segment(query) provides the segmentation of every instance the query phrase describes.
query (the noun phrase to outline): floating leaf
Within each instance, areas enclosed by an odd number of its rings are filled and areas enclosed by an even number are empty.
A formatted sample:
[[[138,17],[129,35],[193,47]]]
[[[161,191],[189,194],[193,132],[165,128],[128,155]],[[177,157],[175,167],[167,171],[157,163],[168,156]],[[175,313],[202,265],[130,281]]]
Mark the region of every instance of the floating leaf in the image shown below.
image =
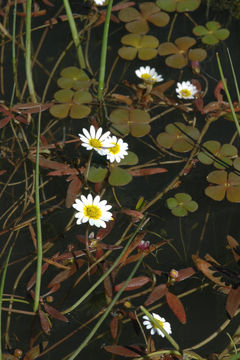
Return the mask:
[[[240,176],[236,175],[235,173],[231,172],[228,174],[226,171],[222,170],[218,170],[211,172],[207,177],[207,181],[217,185],[212,185],[208,186],[205,190],[205,194],[214,200],[219,201],[223,200],[226,194],[226,196],[227,200],[231,202],[240,202]]]
[[[128,151],[128,154],[121,160],[119,164],[120,166],[125,165],[136,165],[139,161],[138,156],[134,153],[130,151]]]
[[[108,179],[109,184],[113,186],[122,186],[128,184],[130,181],[131,183],[132,178],[131,174],[126,170],[119,167],[114,167],[111,171],[111,173]]]
[[[139,5],[140,12],[134,8],[128,8],[124,9],[119,12],[118,16],[120,20],[127,23],[125,26],[128,31],[137,34],[146,34],[149,30],[148,21],[152,23],[156,26],[163,27],[167,25],[169,21],[169,15],[161,11],[155,3],[151,2],[144,2]]]
[[[58,91],[54,94],[54,98],[61,104],[56,104],[50,107],[50,113],[54,116],[61,119],[69,116],[74,119],[78,119],[83,118],[88,116],[91,110],[89,106],[83,105],[86,103],[90,103],[92,100],[92,95],[88,91],[80,90],[75,92],[69,89],[63,89]]]
[[[108,346],[104,346],[104,348],[106,351],[111,353],[117,355],[128,357],[132,357],[136,358],[140,356],[141,353],[142,355],[142,351],[139,346],[128,346],[126,347],[118,345],[110,345]],[[136,352],[135,350],[136,348]]]
[[[159,134],[156,139],[159,144],[164,147],[168,149],[172,148],[174,151],[179,152],[185,152],[189,151],[193,148],[194,144],[193,140],[191,140],[191,138],[195,140],[199,137],[199,132],[197,128],[194,128],[190,126],[186,126],[185,124],[178,122],[177,122],[173,124],[168,124],[165,128],[165,132]],[[185,134],[185,133],[190,136],[188,138]]]
[[[130,291],[138,289],[146,284],[152,280],[148,277],[144,276],[140,276],[138,277],[132,278],[129,282],[127,286],[125,287],[124,291]],[[115,291],[120,291],[123,286],[125,283],[126,282],[122,282],[114,287]]]
[[[111,132],[117,136],[122,135],[127,135],[130,131],[133,136],[138,137],[146,136],[145,135],[150,132],[151,128],[149,124],[150,120],[151,120],[150,115],[146,112],[142,110],[138,109],[128,110],[130,109],[115,109],[110,115],[110,120],[112,123],[111,128]]]
[[[201,0],[157,0],[156,4],[163,10],[170,12],[174,12],[175,11],[180,12],[184,12],[193,11],[197,9],[200,6]]]
[[[116,340],[118,332],[118,324],[119,320],[118,316],[114,316],[110,323],[110,329],[111,335],[114,340]]]
[[[238,264],[240,264],[240,247],[239,243],[232,237],[233,236],[227,235],[227,240],[233,254],[235,262]]]
[[[225,40],[230,34],[229,30],[225,29],[220,29],[221,27],[220,23],[219,23],[215,21],[208,21],[205,26],[200,25],[193,28],[193,33],[196,35],[201,37],[201,41],[205,44],[212,45],[218,44],[219,40]]]
[[[85,72],[85,71],[74,66],[69,67],[65,68],[60,72],[62,77],[58,79],[57,83],[60,88],[67,89],[75,89],[73,90],[86,89],[90,87],[91,82],[88,76]]]
[[[207,165],[212,164],[216,167],[216,168],[221,169],[225,168],[227,165],[231,166],[232,162],[231,158],[236,156],[238,151],[236,147],[230,144],[225,144],[221,146],[220,142],[212,140],[208,141],[203,144],[203,149],[207,149],[209,151],[203,151],[198,154],[198,158],[202,163]],[[220,161],[216,161],[215,157],[217,157]],[[213,156],[210,155],[213,154]]]
[[[168,291],[166,294],[166,299],[169,306],[178,319],[182,324],[185,324],[187,322],[186,317],[186,315],[184,307],[181,301],[177,296],[172,293]]]
[[[239,306],[240,302],[240,287],[239,287],[235,289],[231,289],[228,295],[226,303],[226,310],[231,318],[233,318]]]
[[[198,209],[198,205],[194,200],[193,202],[192,198],[189,194],[183,193],[177,193],[179,194],[175,194],[174,198],[170,198],[166,200],[166,203],[172,214],[176,216],[181,217],[185,216],[188,214],[188,210],[190,212],[194,212]]]
[[[201,62],[206,58],[207,54],[205,50],[198,48],[189,50],[192,46],[196,44],[196,40],[194,38],[185,36],[187,37],[181,37],[176,39],[174,44],[170,42],[166,42],[159,45],[159,55],[164,56],[169,55],[165,61],[166,65],[173,68],[179,68],[179,69],[184,67],[188,64],[188,60],[196,61]]]
[[[146,176],[155,174],[164,173],[168,171],[167,169],[163,168],[146,168],[142,169],[130,170],[131,175],[134,176]]]
[[[119,56],[125,59],[126,60],[133,60],[138,55],[139,60],[149,60],[154,58],[157,54],[157,48],[159,44],[159,42],[157,38],[153,36],[149,35],[131,34],[130,34],[123,36],[121,39],[121,43],[126,46],[121,47],[118,51]]]
[[[168,290],[166,284],[161,284],[157,286],[156,286],[150,294],[144,304],[146,306],[148,306],[160,299],[165,295]]]
[[[107,168],[98,167],[90,166],[88,174],[88,180],[94,183],[102,182],[105,178],[107,174],[108,171]]]
[[[72,206],[75,201],[76,197],[79,193],[81,189],[82,185],[82,181],[80,180],[79,176],[75,175],[71,175],[67,180],[67,181],[71,181],[68,187],[67,192],[65,203],[66,207],[69,208]]]

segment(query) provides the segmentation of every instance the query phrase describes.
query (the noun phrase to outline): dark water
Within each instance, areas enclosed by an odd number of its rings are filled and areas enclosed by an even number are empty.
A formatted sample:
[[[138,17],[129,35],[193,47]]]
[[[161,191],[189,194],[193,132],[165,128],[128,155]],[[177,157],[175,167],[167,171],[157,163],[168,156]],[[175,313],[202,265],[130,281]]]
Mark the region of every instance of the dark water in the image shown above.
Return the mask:
[[[186,177],[178,189],[168,192],[167,197],[173,196],[177,192],[187,192],[199,203],[199,210],[183,219],[174,218],[166,207],[164,198],[151,207],[148,215],[151,219],[146,228],[149,232],[145,239],[154,243],[160,240],[152,233],[163,234],[165,238],[172,239],[172,244],[181,255],[180,258],[170,245],[157,252],[155,257],[149,256],[146,262],[154,268],[167,272],[174,268],[179,269],[193,265],[191,255],[198,251],[201,258],[208,252],[222,264],[228,263],[234,268],[229,250],[227,250],[226,235],[230,234],[240,240],[239,217],[239,205],[225,201],[215,202],[204,195],[207,175],[210,171],[208,167],[198,163],[196,168]],[[201,291],[197,291],[182,299],[187,315],[188,321],[186,325],[181,325],[166,305],[154,311],[165,317],[172,324],[173,336],[182,348],[190,347],[211,335],[227,318],[225,307],[226,297],[218,292],[210,285]],[[239,22],[233,19],[229,26],[231,37],[208,51],[208,57],[201,65],[202,71],[209,79],[209,89],[208,101],[214,101],[213,90],[220,78],[216,64],[215,53],[219,53],[230,88],[234,90],[225,47],[229,47],[237,75],[239,75],[238,59],[240,50],[238,44]],[[64,232],[64,228],[73,214],[73,210],[60,205],[58,210],[43,217],[42,222],[44,242],[50,241],[54,244],[47,257],[59,251],[65,252],[69,244],[74,244],[77,249],[81,247],[76,239],[77,234],[84,235],[85,226],[74,226],[69,232]],[[168,173],[141,178],[134,178],[130,184],[124,187],[116,188],[116,192],[123,207],[134,209],[140,195],[149,201],[166,186],[182,167],[173,165],[168,167]],[[96,308],[103,299],[103,289],[101,285],[94,294],[69,316],[69,323],[66,324],[56,320],[49,339],[46,335],[40,337],[41,341],[49,340],[49,347],[74,330],[96,313]],[[49,70],[71,37],[67,22],[59,22],[48,34],[38,58]],[[23,267],[33,256],[34,251],[28,229],[24,228],[17,237],[11,261],[27,256],[25,260],[9,267],[5,292],[11,293],[16,276]],[[27,352],[33,324],[31,320],[21,315],[12,316],[10,342],[13,348],[19,347]],[[51,352],[41,357],[43,359],[62,359],[79,345],[93,327],[92,323]],[[212,125],[204,140],[213,139],[222,143],[229,142],[234,131],[234,124],[221,119]],[[222,351],[229,341],[226,332],[233,333],[239,322],[237,318],[232,320],[231,325],[211,342],[196,352],[203,356]],[[102,347],[112,343],[110,335],[105,334],[89,345],[78,358],[92,359],[97,355],[101,359],[111,358]],[[62,305],[60,300],[69,291],[72,280],[62,286],[56,296],[56,301],[53,305],[62,309],[66,308],[88,289],[89,285],[88,279],[74,290]],[[111,23],[108,62],[108,70],[115,59],[115,54],[120,45],[120,39],[126,32],[123,26]],[[102,25],[92,32],[89,54],[94,75],[98,72]],[[66,196],[67,184],[63,178],[53,177],[45,189],[47,198],[57,194],[56,203]],[[130,149],[138,154],[141,163],[157,155],[137,139],[132,139],[129,135],[127,139]],[[174,112],[151,124],[152,128],[151,134],[155,137],[164,130],[165,125],[173,121],[183,121],[180,113]],[[164,58],[158,57],[150,62],[166,80],[178,78],[180,71],[165,67]],[[174,293],[179,294],[208,282],[198,273],[194,278],[186,280],[175,287]],[[124,344],[143,343],[143,337],[137,337],[129,322],[123,328],[119,343]],[[69,164],[80,157],[82,149],[76,149],[73,144],[56,154],[58,162],[62,156]],[[1,209],[6,209],[24,191],[22,186],[6,191],[1,201]],[[115,228],[107,240],[111,244],[115,243],[129,220],[121,214],[117,219]],[[83,126],[88,127],[87,120],[67,120],[61,122],[65,125],[67,134],[78,134]],[[179,15],[171,39],[185,35],[189,26],[189,19]],[[34,75],[37,93],[41,96],[48,76],[35,67]],[[136,82],[135,69],[147,63],[137,60],[127,64],[127,72],[125,76],[131,82]],[[17,293],[28,297],[25,286],[35,269],[34,264],[22,276]],[[121,75],[125,69],[126,62],[120,59],[117,69],[113,74],[110,87],[122,81]],[[73,48],[64,59],[59,68],[78,64]],[[42,289],[46,293],[48,282],[59,272],[51,268],[43,277]],[[206,9],[204,6],[192,15],[200,23],[206,23]],[[229,21],[227,13],[214,14],[210,11],[210,19],[216,18],[224,25]],[[165,41],[167,35],[167,29],[156,28],[150,33]],[[56,84],[57,72],[47,94],[47,101],[52,100],[54,92],[58,89]],[[54,130],[53,139],[59,141],[62,137],[62,126],[60,120],[59,127]],[[88,11],[76,1],[72,3],[74,13]],[[33,46],[36,50],[41,34],[36,31],[33,35]],[[166,340],[156,337],[156,343],[159,348],[169,346]],[[200,239],[207,212],[210,213],[204,237]],[[206,121],[198,115],[197,126],[200,130]],[[113,202],[112,194],[109,188],[104,195],[106,199]],[[190,69],[184,69],[184,79],[192,78]],[[119,282],[125,279],[128,269],[119,273]],[[136,307],[146,300],[145,297],[132,302]],[[43,127],[49,120],[49,114],[43,113]],[[5,96],[9,101],[12,83],[10,79],[8,91]],[[48,170],[41,169],[42,179],[46,179]],[[105,323],[98,333],[104,333],[108,328]],[[99,277],[96,273],[90,280],[92,284]],[[34,19],[35,26],[42,23],[42,19]],[[2,236],[2,248],[9,234]],[[50,8],[46,18],[53,16],[53,12]],[[3,327],[6,322],[6,313],[3,312]],[[184,254],[181,236],[184,240],[186,256]],[[139,275],[143,275],[145,270],[142,265]],[[28,171],[31,172],[32,165],[28,163]],[[16,305],[17,309],[23,309],[22,305]],[[23,57],[19,66],[23,66]],[[125,89],[120,83],[119,88]],[[35,212],[32,211],[25,219]],[[239,141],[234,144],[239,147]],[[29,140],[33,136],[29,133]],[[74,274],[73,279],[79,276]],[[55,2],[60,6],[61,2]],[[142,140],[148,141],[147,137]]]

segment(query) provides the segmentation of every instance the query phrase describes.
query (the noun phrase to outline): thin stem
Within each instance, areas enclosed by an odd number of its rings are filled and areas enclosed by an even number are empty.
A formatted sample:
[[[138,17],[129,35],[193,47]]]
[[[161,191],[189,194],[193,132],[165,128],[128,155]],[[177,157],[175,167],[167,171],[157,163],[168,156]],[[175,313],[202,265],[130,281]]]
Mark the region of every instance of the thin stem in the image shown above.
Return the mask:
[[[74,19],[70,5],[68,0],[63,0],[64,5],[66,12],[70,28],[72,35],[73,40],[77,51],[77,53],[79,64],[82,69],[86,68],[84,57],[82,49],[80,42],[80,38],[79,35]]]
[[[102,46],[101,50],[100,67],[99,75],[98,92],[98,100],[100,101],[102,100],[104,85],[105,73],[106,63],[107,49],[108,39],[108,35],[110,19],[113,0],[109,0],[106,15],[103,33]]]
[[[3,298],[2,300],[4,287],[5,282],[6,274],[9,261],[12,249],[12,246],[9,250],[7,258],[5,264],[3,272],[1,279],[0,288],[0,359],[2,359],[2,329],[1,325],[2,319],[1,320],[2,310],[2,304]]]
[[[240,94],[238,84],[236,77],[235,71],[234,68],[231,57],[230,53],[228,48],[227,47],[227,51],[230,64],[233,76],[236,92],[237,93],[238,103],[240,103]]]
[[[228,101],[231,111],[235,124],[236,128],[238,132],[239,138],[240,136],[240,126],[234,109],[230,94],[228,90],[226,82],[224,76],[220,60],[219,55],[220,54],[216,53],[216,56],[219,70],[221,78],[224,88]]]
[[[35,94],[34,85],[32,77],[31,60],[31,12],[32,0],[27,0],[26,5],[26,31],[25,50],[26,48],[25,57],[25,66],[27,82],[29,92],[33,102],[37,102],[36,96]]]
[[[115,296],[109,305],[106,310],[96,324],[90,333],[77,349],[74,352],[69,358],[68,360],[72,360],[75,359],[78,354],[82,351],[92,338],[95,334],[98,329],[109,314],[115,304],[134,275],[143,259],[144,255],[142,255],[138,261],[134,268],[120,290]]]

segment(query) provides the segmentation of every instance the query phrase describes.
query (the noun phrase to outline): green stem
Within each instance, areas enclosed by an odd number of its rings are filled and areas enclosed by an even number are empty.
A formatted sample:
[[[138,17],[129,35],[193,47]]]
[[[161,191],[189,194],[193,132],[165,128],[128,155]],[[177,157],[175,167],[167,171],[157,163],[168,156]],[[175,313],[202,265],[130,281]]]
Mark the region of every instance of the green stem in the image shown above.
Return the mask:
[[[226,82],[224,76],[220,60],[218,53],[216,53],[216,56],[219,70],[221,78],[224,88],[228,101],[231,111],[235,124],[239,136],[240,138],[240,126],[234,109],[230,94],[228,90]]]
[[[68,360],[73,360],[83,349],[89,342],[95,334],[98,329],[109,314],[115,304],[134,275],[143,259],[144,255],[144,253],[140,258],[132,271],[120,290],[115,296],[109,305],[104,313],[98,321],[90,333],[77,349],[73,353]]]
[[[104,26],[102,44],[101,52],[100,65],[99,77],[98,90],[98,100],[101,101],[103,96],[104,82],[105,78],[106,60],[107,55],[108,35],[110,19],[113,0],[109,0],[106,15]]]
[[[0,359],[2,359],[2,329],[1,325],[2,319],[1,317],[2,313],[2,304],[3,298],[2,300],[3,294],[5,281],[7,269],[11,253],[12,249],[12,246],[9,250],[5,264],[3,272],[1,279],[0,286]]]
[[[120,260],[137,234],[141,228],[145,220],[145,218],[143,218],[139,224],[137,228],[133,234],[129,239],[129,240],[122,251],[118,257],[114,262],[110,268],[106,271],[94,285],[74,304],[69,308],[62,312],[63,315],[72,311],[76,308],[93,292],[104,280],[112,271],[118,264]]]
[[[35,294],[34,301],[33,310],[35,313],[38,309],[39,303],[41,282],[42,262],[42,243],[41,220],[40,207],[39,184],[39,154],[40,140],[41,118],[41,112],[39,111],[38,121],[37,126],[37,136],[36,153],[35,176],[35,200],[36,216],[37,238],[37,258],[36,281]],[[26,58],[25,62],[27,82],[29,91],[31,97],[33,102],[37,103],[32,76],[31,61],[31,10],[32,0],[27,0],[26,5]]]
[[[145,308],[146,307],[140,306],[141,311],[150,319],[151,323],[153,323],[155,327],[159,328],[164,335],[177,351],[181,350],[179,346],[175,341],[166,331],[160,324]]]
[[[82,69],[86,68],[84,57],[82,49],[80,42],[80,38],[79,35],[74,19],[70,5],[68,0],[63,0],[64,5],[68,20],[70,28],[72,35],[73,40],[76,48],[79,64]]]

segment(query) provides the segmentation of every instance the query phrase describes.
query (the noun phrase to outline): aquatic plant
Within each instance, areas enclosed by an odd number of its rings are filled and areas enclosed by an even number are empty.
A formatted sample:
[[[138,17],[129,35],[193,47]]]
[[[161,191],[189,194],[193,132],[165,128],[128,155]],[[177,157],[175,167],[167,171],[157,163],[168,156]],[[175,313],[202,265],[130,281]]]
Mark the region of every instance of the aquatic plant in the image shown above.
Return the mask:
[[[191,196],[189,194],[183,193],[177,193],[172,197],[167,199],[166,202],[167,207],[171,210],[171,213],[175,216],[181,217],[185,216],[190,212],[195,212],[198,208],[198,204],[194,201],[193,201]]]
[[[219,23],[215,21],[208,21],[205,26],[199,25],[193,28],[193,31],[194,35],[202,37],[201,38],[201,40],[204,44],[213,45],[217,44],[220,40],[225,40],[230,34],[229,30],[221,27],[220,23]]]

